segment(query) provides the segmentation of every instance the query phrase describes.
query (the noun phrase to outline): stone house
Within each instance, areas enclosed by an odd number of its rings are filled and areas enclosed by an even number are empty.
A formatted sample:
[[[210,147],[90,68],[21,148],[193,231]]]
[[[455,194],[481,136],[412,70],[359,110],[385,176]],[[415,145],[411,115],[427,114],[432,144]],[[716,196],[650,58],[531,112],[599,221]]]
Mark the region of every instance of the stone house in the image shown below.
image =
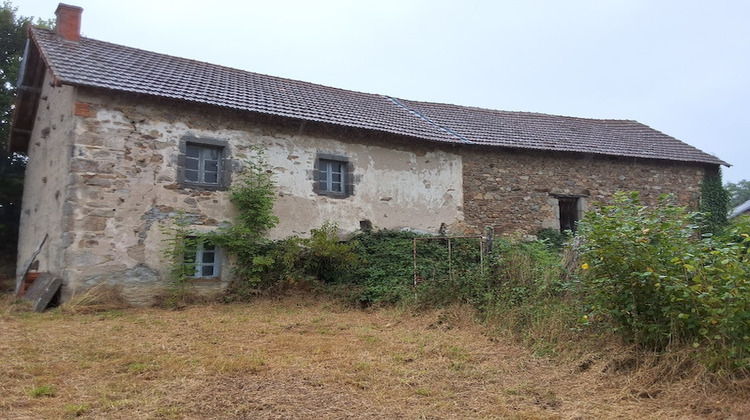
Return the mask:
[[[543,228],[572,228],[586,208],[620,190],[639,190],[648,202],[663,193],[675,193],[682,204],[697,205],[703,175],[717,172],[725,162],[636,121],[588,119],[420,102],[350,91],[237,70],[80,37],[81,8],[59,4],[56,31],[32,27],[22,69],[10,143],[10,150],[29,154],[19,244],[19,271],[29,259],[37,259],[38,269],[63,278],[63,297],[102,282],[121,284],[129,301],[144,304],[163,286],[163,236],[158,227],[180,210],[195,216],[197,230],[211,230],[234,216],[226,191],[246,161],[260,149],[278,187],[275,210],[281,222],[269,233],[273,239],[306,232],[334,220],[345,235],[366,227],[396,229],[406,227],[429,232],[480,233],[489,226],[502,235],[534,233]],[[231,279],[231,270],[218,249],[201,250],[205,271],[196,282],[208,291],[221,291]]]

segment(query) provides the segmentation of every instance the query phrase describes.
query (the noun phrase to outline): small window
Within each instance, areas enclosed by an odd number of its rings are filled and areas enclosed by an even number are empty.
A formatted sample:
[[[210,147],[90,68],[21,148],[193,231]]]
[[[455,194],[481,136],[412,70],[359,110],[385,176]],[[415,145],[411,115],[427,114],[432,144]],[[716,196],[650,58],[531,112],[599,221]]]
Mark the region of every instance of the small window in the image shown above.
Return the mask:
[[[208,242],[198,241],[195,244],[194,251],[188,251],[188,255],[185,256],[185,265],[194,267],[195,271],[192,277],[199,278],[215,278],[219,276],[219,265],[220,261],[219,254],[219,249],[213,244]]]
[[[207,189],[220,189],[229,185],[228,168],[226,161],[227,143],[215,140],[190,138],[181,142],[180,147],[180,154],[178,160],[179,168],[178,181],[184,187]]]
[[[346,177],[345,164],[346,163],[328,160],[320,160],[319,165],[319,178],[318,178],[320,190],[322,192],[344,194],[345,192],[345,179]]]
[[[315,172],[314,189],[317,194],[338,197],[346,197],[353,194],[352,171],[351,165],[345,157],[336,156],[324,154],[319,154],[316,163]]]
[[[186,182],[205,184],[220,185],[221,163],[221,149],[216,147],[212,147],[193,144],[187,144],[186,147],[184,172]]]

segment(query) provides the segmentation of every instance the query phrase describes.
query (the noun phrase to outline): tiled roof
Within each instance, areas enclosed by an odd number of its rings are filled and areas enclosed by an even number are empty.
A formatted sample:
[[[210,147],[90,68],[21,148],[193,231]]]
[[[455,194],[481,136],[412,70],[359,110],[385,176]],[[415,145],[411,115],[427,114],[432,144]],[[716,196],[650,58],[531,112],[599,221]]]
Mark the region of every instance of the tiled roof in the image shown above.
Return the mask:
[[[721,160],[636,121],[584,119],[533,113],[499,111],[452,105],[402,100],[381,95],[362,93],[249,72],[142,50],[86,38],[77,42],[63,41],[51,30],[33,28],[31,33],[53,75],[62,83],[150,95],[267,114],[403,135],[432,141],[554,151],[563,151],[717,164],[727,164]]]

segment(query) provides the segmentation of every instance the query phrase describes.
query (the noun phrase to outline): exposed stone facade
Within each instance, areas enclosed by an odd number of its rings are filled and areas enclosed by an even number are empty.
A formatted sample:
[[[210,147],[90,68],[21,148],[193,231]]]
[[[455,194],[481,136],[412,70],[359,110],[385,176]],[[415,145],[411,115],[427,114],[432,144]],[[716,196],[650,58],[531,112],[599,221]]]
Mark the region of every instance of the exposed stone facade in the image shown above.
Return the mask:
[[[680,163],[651,160],[562,153],[553,154],[535,151],[497,150],[485,148],[465,148],[462,152],[464,166],[463,179],[465,206],[465,222],[468,229],[480,231],[484,226],[492,226],[499,235],[510,235],[519,233],[532,234],[543,228],[559,228],[559,216],[558,197],[573,197],[581,199],[579,212],[598,202],[606,203],[616,191],[640,191],[643,203],[653,204],[661,194],[674,193],[680,204],[696,208],[700,197],[700,185],[706,168],[701,164]]]
[[[384,136],[224,110],[132,96],[103,95],[97,90],[47,87],[46,101],[63,103],[38,112],[35,128],[41,139],[29,148],[29,172],[22,225],[20,259],[29,255],[47,231],[51,234],[40,267],[64,278],[63,299],[102,282],[122,286],[125,297],[133,304],[147,304],[166,287],[162,276],[168,264],[163,259],[164,235],[159,226],[168,225],[179,211],[191,216],[198,231],[212,230],[235,215],[226,190],[183,188],[178,180],[180,144],[185,139],[204,139],[226,144],[228,178],[236,178],[246,159],[257,159],[257,150],[263,150],[262,159],[273,173],[277,188],[276,213],[281,223],[269,233],[272,239],[304,234],[330,220],[337,223],[343,235],[358,230],[362,220],[377,228],[395,229],[407,227],[436,233],[442,225],[458,224],[463,218],[462,157],[449,147],[435,148],[428,144],[389,135]],[[313,188],[315,159],[320,153],[347,157],[352,165],[353,195],[341,199],[317,194]],[[200,281],[206,293],[220,293],[232,278],[226,258],[219,279]]]

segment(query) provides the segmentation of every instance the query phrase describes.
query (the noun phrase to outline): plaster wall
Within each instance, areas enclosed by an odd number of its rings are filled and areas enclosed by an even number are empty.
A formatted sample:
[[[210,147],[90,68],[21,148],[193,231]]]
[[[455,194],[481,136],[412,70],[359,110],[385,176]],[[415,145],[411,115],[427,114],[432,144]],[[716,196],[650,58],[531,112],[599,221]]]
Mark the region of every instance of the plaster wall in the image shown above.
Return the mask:
[[[273,238],[282,238],[292,234],[305,235],[311,228],[320,226],[325,221],[336,221],[343,235],[352,233],[360,228],[360,221],[368,220],[376,228],[395,229],[405,227],[437,233],[442,224],[449,226],[462,219],[461,159],[459,155],[418,145],[414,150],[388,148],[384,145],[370,145],[348,142],[330,138],[317,138],[302,136],[272,140],[261,137],[250,141],[260,140],[264,146],[268,163],[273,169],[279,188],[279,195],[275,210],[281,221],[270,233]],[[347,157],[354,168],[354,195],[343,199],[319,195],[312,191],[313,167],[318,151]]]
[[[61,276],[65,268],[64,254],[71,237],[66,233],[71,227],[72,204],[68,199],[70,178],[69,169],[75,122],[72,114],[75,91],[71,86],[53,87],[48,73],[43,84],[33,130],[27,153],[29,159],[26,166],[19,234],[17,275],[21,275],[25,264],[41,243],[46,233],[48,237],[37,258],[39,262],[38,271],[46,271]]]
[[[404,227],[435,232],[444,224],[449,227],[463,220],[462,157],[449,151],[422,145],[391,145],[387,137],[374,142],[363,142],[338,134],[312,132],[299,123],[282,126],[251,120],[247,115],[165,103],[158,104],[139,99],[98,95],[95,91],[82,91],[76,99],[73,156],[71,163],[72,226],[64,273],[71,290],[84,289],[103,282],[121,285],[125,297],[134,304],[149,304],[165,287],[163,274],[167,264],[163,259],[164,235],[160,228],[168,225],[179,211],[192,215],[197,230],[210,230],[233,218],[234,212],[226,191],[210,191],[181,188],[177,182],[179,142],[187,136],[227,142],[232,178],[238,177],[243,163],[261,150],[277,185],[277,200],[274,210],[281,222],[269,234],[276,239],[296,234],[303,235],[327,221],[337,222],[342,236],[360,229],[360,221],[367,220],[375,227],[392,229]],[[313,167],[318,152],[346,156],[354,167],[354,195],[344,198],[335,198],[316,194],[313,190]],[[232,278],[225,263],[220,280],[201,282],[207,293],[220,293]]]

